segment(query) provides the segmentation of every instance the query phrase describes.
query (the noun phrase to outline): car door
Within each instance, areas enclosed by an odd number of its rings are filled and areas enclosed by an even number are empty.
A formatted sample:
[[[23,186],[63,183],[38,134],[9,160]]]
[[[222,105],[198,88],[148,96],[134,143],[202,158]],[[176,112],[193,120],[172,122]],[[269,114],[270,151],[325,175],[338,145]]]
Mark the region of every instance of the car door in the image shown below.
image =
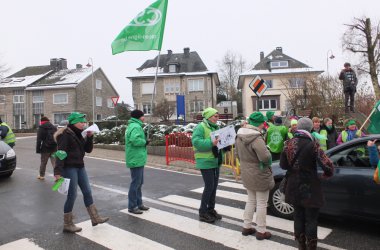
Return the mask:
[[[344,215],[363,217],[375,217],[380,219],[380,213],[379,209],[380,203],[380,185],[375,184],[373,177],[374,168],[370,166],[367,145],[366,147],[366,142],[361,142],[333,152],[329,156],[335,165],[335,175],[330,179],[323,181],[324,193],[325,193],[326,203],[324,210],[329,214]]]

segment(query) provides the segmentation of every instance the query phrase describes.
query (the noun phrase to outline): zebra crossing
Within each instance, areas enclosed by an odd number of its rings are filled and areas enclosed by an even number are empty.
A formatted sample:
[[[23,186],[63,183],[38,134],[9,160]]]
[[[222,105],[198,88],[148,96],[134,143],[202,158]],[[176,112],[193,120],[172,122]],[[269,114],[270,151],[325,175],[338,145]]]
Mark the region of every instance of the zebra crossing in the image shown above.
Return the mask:
[[[208,245],[218,244],[228,249],[297,249],[292,235],[294,222],[268,215],[267,220],[268,230],[272,232],[273,236],[271,240],[258,241],[254,236],[242,236],[241,232],[243,205],[237,207],[236,203],[243,204],[247,197],[241,184],[228,181],[220,182],[218,190],[216,209],[223,217],[222,221],[215,224],[207,224],[198,220],[198,209],[203,188],[190,189],[182,195],[169,195],[156,199],[143,197],[143,200],[152,208],[141,215],[129,214],[126,208],[118,211],[118,222],[113,222],[112,216],[109,222],[92,227],[90,219],[76,224],[84,229],[76,235],[108,249],[193,249],[186,246],[193,242],[183,242],[183,247],[173,247],[173,239],[180,240],[173,235],[171,240],[163,239],[140,234],[132,231],[127,225],[123,226],[120,220],[133,220],[134,225],[158,226],[160,231],[169,230],[168,235],[178,232],[187,235],[197,242],[196,238]],[[1,245],[0,250],[47,249],[35,243],[33,239],[24,238],[7,244]],[[127,196],[127,192],[99,185],[91,184],[95,188]],[[322,240],[332,233],[331,229],[323,227],[318,227],[318,237]],[[336,247],[321,243],[319,246],[326,249],[341,249]],[[219,202],[218,198],[222,198],[223,204]]]

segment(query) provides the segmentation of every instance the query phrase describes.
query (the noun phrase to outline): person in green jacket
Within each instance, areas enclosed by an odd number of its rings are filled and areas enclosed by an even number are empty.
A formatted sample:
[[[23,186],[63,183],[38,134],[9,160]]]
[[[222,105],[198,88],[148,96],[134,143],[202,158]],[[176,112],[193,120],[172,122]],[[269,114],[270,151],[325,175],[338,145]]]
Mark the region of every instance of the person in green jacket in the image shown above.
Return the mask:
[[[275,124],[269,127],[267,133],[266,138],[266,142],[272,155],[272,160],[279,160],[282,151],[284,146],[284,141],[288,140],[287,139],[288,133],[288,129],[286,126],[282,125],[282,118],[280,117],[276,117],[275,120]]]
[[[0,136],[1,140],[2,140],[12,148],[15,146],[15,142],[16,140],[15,135],[12,130],[9,126],[9,125],[2,121],[0,117]]]
[[[193,132],[192,139],[196,164],[196,168],[200,169],[204,182],[205,187],[202,195],[201,204],[199,210],[199,220],[209,223],[213,223],[215,220],[223,218],[217,213],[215,209],[215,200],[219,177],[219,170],[222,163],[223,156],[221,151],[216,146],[220,140],[216,138],[212,141],[210,134],[212,132],[219,129],[217,122],[219,117],[218,112],[216,109],[209,107],[204,110],[202,114],[203,120],[200,124],[197,125]]]
[[[146,145],[150,142],[146,140],[144,132],[142,127],[145,118],[144,113],[140,110],[135,109],[131,113],[131,118],[128,122],[128,126],[125,135],[125,147],[126,165],[130,170],[132,180],[130,184],[128,195],[128,212],[135,214],[141,214],[145,211],[149,210],[149,207],[143,205],[142,198],[142,193],[141,189],[143,184],[144,176],[144,167],[146,163],[147,159],[147,154]]]

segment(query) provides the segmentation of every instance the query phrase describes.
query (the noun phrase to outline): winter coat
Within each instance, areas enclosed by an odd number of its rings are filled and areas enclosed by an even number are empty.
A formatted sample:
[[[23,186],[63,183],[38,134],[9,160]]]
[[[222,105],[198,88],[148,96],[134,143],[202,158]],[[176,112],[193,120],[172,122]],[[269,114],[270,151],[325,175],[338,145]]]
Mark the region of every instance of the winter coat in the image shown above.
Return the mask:
[[[290,204],[299,206],[319,208],[324,205],[324,197],[322,192],[320,175],[319,177],[317,170],[317,165],[321,166],[324,172],[323,176],[328,177],[332,176],[334,172],[333,164],[320,147],[318,143],[313,140],[311,134],[305,134],[297,132],[294,138],[286,141],[283,153],[281,155],[280,164],[281,168],[287,170],[287,182],[285,192],[285,201]],[[303,149],[296,160],[293,165],[290,165],[295,157],[296,153],[299,149]]]
[[[369,155],[370,162],[371,166],[376,167],[379,161],[379,153],[377,149],[377,146],[375,145],[368,147]]]
[[[356,92],[356,86],[358,82],[356,75],[356,73],[351,68],[347,70],[345,69],[342,70],[339,76],[339,79],[342,80],[343,84],[343,88],[344,92],[352,92],[350,91]]]
[[[211,156],[203,158],[198,158],[195,154],[196,168],[199,169],[208,169],[217,168],[221,166],[223,155],[222,151],[213,146],[210,135],[205,136],[205,131],[204,126],[212,132],[217,130],[220,128],[216,124],[212,124],[205,119],[197,125],[193,131],[192,138],[192,143],[195,152],[207,153]]]
[[[39,126],[37,133],[36,153],[52,153],[56,151],[57,150],[57,146],[53,147],[49,147],[44,143],[49,133],[55,134],[53,133],[57,132],[57,128],[52,124],[49,122],[45,122],[45,123]]]
[[[135,118],[131,118],[128,122],[128,126],[125,132],[125,149],[126,165],[128,168],[141,167],[145,166],[147,159],[147,154],[146,145],[147,143],[144,132],[142,128],[143,124],[141,120]]]
[[[245,127],[238,130],[237,137],[235,143],[236,150],[240,163],[242,181],[245,188],[252,191],[266,191],[272,189],[275,184],[271,168],[271,154],[266,145],[262,135],[259,129],[251,125],[246,125]]]
[[[324,126],[320,129],[322,130],[326,130],[327,132],[327,149],[330,149],[336,146],[337,144],[336,142],[338,138],[338,134],[334,126],[333,125],[331,129],[329,129],[325,126]]]
[[[67,158],[63,159],[56,158],[56,164],[54,170],[54,175],[61,175],[63,168],[71,167],[80,168],[84,167],[84,160],[85,153],[91,153],[93,149],[93,136],[84,138],[80,134],[80,130],[74,132],[75,129],[69,126],[64,128],[60,128],[54,135],[54,137],[57,142],[57,149],[67,152]]]

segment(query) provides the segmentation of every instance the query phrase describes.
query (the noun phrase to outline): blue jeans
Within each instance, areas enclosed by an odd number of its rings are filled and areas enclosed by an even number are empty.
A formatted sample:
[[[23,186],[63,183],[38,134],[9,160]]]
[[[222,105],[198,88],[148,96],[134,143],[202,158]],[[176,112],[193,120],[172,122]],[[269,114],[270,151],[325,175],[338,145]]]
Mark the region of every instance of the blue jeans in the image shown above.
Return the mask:
[[[62,177],[70,179],[70,181],[68,193],[66,201],[64,207],[64,213],[68,213],[72,212],[73,208],[77,195],[77,186],[79,185],[83,195],[84,201],[85,206],[87,207],[93,204],[93,200],[90,186],[87,174],[85,168],[68,167],[64,167],[66,168],[63,168]]]
[[[133,209],[142,206],[142,193],[141,189],[143,184],[144,176],[144,167],[133,167],[135,168],[130,168],[131,178],[132,179],[129,190],[128,195],[128,209]]]
[[[201,173],[204,181],[205,186],[204,189],[202,196],[200,210],[199,208],[199,213],[202,214],[207,213],[209,210],[213,210],[215,207],[216,189],[217,190],[219,175],[219,167],[211,169],[201,169]]]

